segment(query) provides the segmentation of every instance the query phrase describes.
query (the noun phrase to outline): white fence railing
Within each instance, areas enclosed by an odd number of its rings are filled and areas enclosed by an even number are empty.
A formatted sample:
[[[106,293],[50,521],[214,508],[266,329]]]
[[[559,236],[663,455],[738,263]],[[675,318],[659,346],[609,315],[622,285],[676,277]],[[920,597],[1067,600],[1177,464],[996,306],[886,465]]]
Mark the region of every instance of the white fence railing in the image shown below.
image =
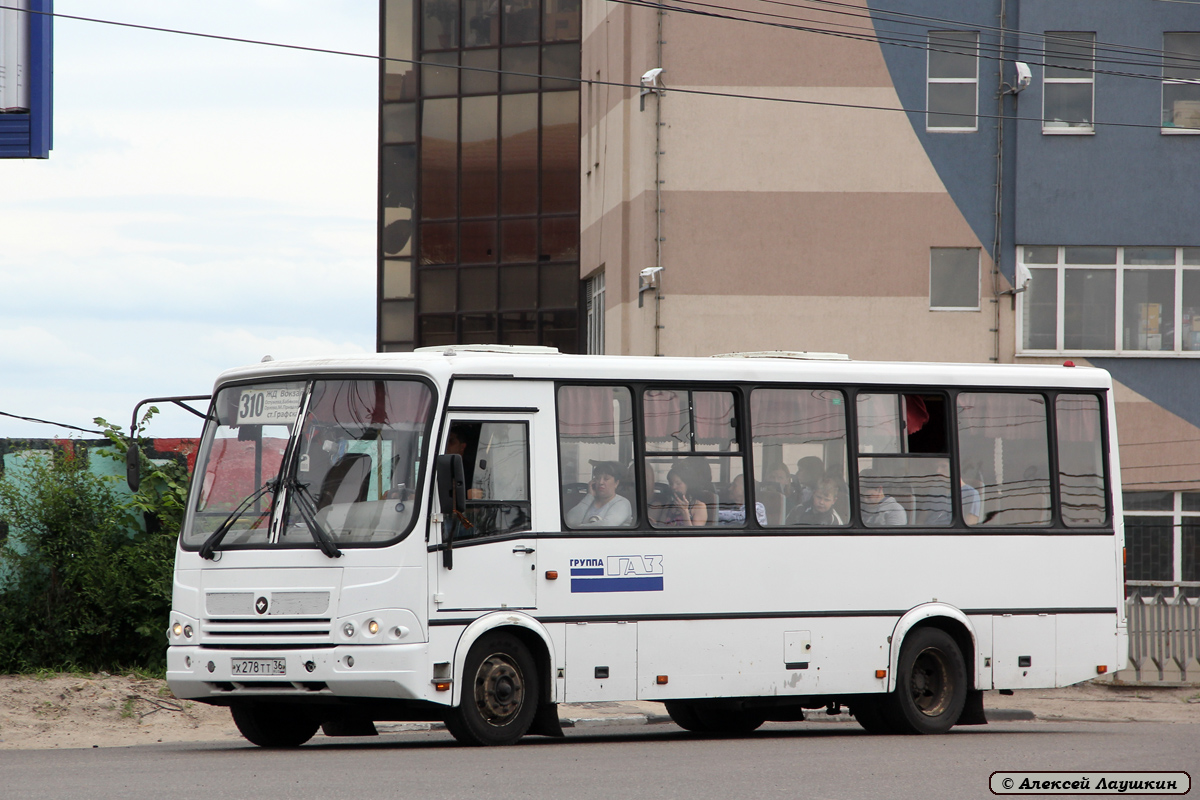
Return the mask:
[[[1200,590],[1199,581],[1128,581],[1126,585],[1131,591],[1126,601],[1129,639],[1129,667],[1113,676],[1115,682],[1135,684],[1179,685],[1200,684],[1200,598],[1187,596],[1186,590]]]

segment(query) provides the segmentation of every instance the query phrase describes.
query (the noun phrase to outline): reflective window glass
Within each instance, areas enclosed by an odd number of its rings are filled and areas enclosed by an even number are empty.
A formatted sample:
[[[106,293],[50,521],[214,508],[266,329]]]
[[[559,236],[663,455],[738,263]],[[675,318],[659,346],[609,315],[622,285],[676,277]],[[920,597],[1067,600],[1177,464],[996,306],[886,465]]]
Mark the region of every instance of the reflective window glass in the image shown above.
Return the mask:
[[[541,244],[539,250],[539,260],[546,261],[578,260],[580,234],[578,217],[562,218],[542,218],[541,229]]]
[[[580,205],[579,132],[579,92],[571,91],[544,94],[542,100],[542,213],[569,213],[577,211]]]
[[[1026,349],[1057,349],[1058,275],[1057,269],[1030,269],[1032,280],[1028,285],[1023,298],[1023,324],[1022,339]]]
[[[1094,395],[1072,394],[1060,394],[1056,399],[1056,410],[1059,469],[1059,485],[1063,522],[1069,526],[1098,525],[1103,523],[1108,515],[1105,495],[1105,474],[1102,443],[1102,422],[1098,398]]]
[[[424,96],[455,95],[458,91],[458,52],[434,53],[425,55],[422,60],[426,63],[422,64],[422,92]],[[447,66],[433,66],[443,64]]]
[[[448,218],[457,215],[457,193],[458,101],[453,98],[422,101],[421,184],[421,212],[424,219]]]
[[[575,40],[580,39],[580,31],[581,21],[580,0],[544,0],[544,16],[542,38],[546,41],[552,41]]]
[[[1174,350],[1174,316],[1175,270],[1142,270],[1126,269],[1123,273],[1123,322],[1122,345],[1124,349],[1157,351]]]
[[[530,214],[537,212],[538,127],[538,94],[526,94],[504,95],[501,99],[501,180],[501,215]]]
[[[533,312],[508,312],[500,314],[500,341],[505,344],[520,345],[539,345],[537,326],[537,314]]]
[[[578,266],[571,264],[561,266],[555,265],[542,265],[540,269],[540,281],[539,306],[543,308],[570,308],[578,306],[580,283],[578,276]]]
[[[457,260],[457,233],[456,224],[452,222],[439,222],[437,223],[426,223],[421,226],[420,255],[420,265],[454,264]]]
[[[478,268],[464,268],[460,270],[459,285],[459,311],[486,311],[495,310],[497,304],[496,271],[495,267],[480,267]]]
[[[506,263],[521,262],[526,261],[531,262],[536,260],[536,253],[537,221],[532,219],[508,220],[501,223],[502,238],[501,243],[501,260]]]
[[[495,71],[499,69],[499,51],[494,49],[474,51],[466,51],[462,53],[462,62],[463,68],[461,81],[463,95],[497,93],[499,84],[499,75]],[[465,69],[468,67],[477,67],[479,70]]]
[[[540,0],[507,0],[503,6],[503,31],[504,43],[509,44],[529,42],[536,42],[539,37]]]
[[[413,40],[413,0],[385,0],[384,35],[384,54],[389,60],[385,62],[383,96],[385,102],[414,99],[416,95],[415,66],[410,62],[414,59]]]
[[[385,103],[382,107],[383,140],[384,144],[411,143],[416,141],[416,105],[412,103]]]
[[[414,304],[411,299],[385,301],[380,303],[380,335],[382,340],[392,342],[413,342],[415,314]]]
[[[423,46],[424,50],[444,50],[459,47],[459,0],[422,0]]]
[[[507,47],[502,50],[501,55],[502,71],[501,82],[502,92],[517,92],[538,91],[538,48],[534,46],[529,47]]]
[[[412,263],[410,259],[384,259],[383,286],[383,298],[388,299],[394,299],[409,298],[413,296]]]
[[[498,253],[496,223],[491,221],[483,221],[475,222],[463,221],[460,226],[460,263],[466,264],[481,263],[491,263],[496,261]]]
[[[1115,346],[1116,311],[1115,295],[1116,271],[1111,269],[1066,269],[1065,273],[1063,311],[1064,335],[1064,348],[1072,350],[1112,350]]]
[[[1036,394],[960,393],[957,398],[959,451],[962,480],[976,489],[981,497],[980,526],[1024,526],[1049,524],[1051,510],[1047,423],[1045,397]]]
[[[495,216],[497,206],[498,184],[498,98],[494,96],[462,98],[462,183],[461,212],[463,217]]]
[[[633,410],[631,392],[623,386],[561,386],[558,392],[558,441],[561,475],[562,509],[567,526],[572,528],[627,527],[634,524],[637,499],[633,460]]]
[[[537,305],[537,266],[518,266],[502,267],[500,271],[500,309],[535,309]]]
[[[500,3],[495,0],[463,0],[464,23],[463,28],[463,41],[465,47],[472,48],[498,44],[500,33],[499,17]]]
[[[795,525],[844,525],[850,521],[850,502],[847,484],[847,426],[845,398],[841,392],[823,389],[756,389],[751,394],[750,411],[755,484],[753,494],[757,503],[762,505],[768,526]]]
[[[581,55],[581,48],[577,43],[566,45],[548,45],[542,47],[542,75],[548,77],[543,77],[542,86],[544,91],[557,90],[578,90],[581,71],[580,63]],[[553,77],[573,78],[575,80],[552,80]]]
[[[457,280],[456,271],[452,269],[423,269],[418,272],[420,290],[419,295],[420,311],[424,313],[435,312],[449,312],[454,311],[457,305]]]

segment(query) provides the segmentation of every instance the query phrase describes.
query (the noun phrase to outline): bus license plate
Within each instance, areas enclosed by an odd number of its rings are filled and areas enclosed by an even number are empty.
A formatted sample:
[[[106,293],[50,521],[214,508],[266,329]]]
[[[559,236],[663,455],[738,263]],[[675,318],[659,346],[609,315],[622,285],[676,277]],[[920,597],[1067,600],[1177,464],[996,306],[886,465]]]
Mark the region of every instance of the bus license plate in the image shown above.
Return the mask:
[[[233,658],[231,662],[233,675],[276,675],[281,676],[286,674],[286,659],[246,659]]]

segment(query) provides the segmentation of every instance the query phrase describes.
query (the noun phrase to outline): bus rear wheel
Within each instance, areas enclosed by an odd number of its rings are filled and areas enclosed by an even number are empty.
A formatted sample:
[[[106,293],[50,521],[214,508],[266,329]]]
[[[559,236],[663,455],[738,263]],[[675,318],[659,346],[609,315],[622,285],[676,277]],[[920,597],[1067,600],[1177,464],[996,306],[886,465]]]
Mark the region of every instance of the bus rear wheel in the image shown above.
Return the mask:
[[[484,636],[471,647],[464,665],[462,695],[459,705],[451,709],[446,718],[446,727],[460,743],[476,746],[506,745],[515,743],[528,731],[535,715],[539,700],[537,669],[529,650],[518,638],[506,633],[495,633]]]
[[[966,702],[968,682],[965,660],[955,640],[946,632],[937,628],[923,627],[912,632],[905,640],[901,650],[897,673],[897,687],[881,710],[895,732],[907,734],[944,734],[958,721]]]
[[[250,742],[261,747],[274,748],[298,747],[311,739],[320,726],[320,721],[311,717],[302,709],[292,705],[243,701],[232,704],[230,708],[233,719],[240,733]]]
[[[743,709],[732,703],[724,703],[720,701],[665,701],[666,709],[672,720],[683,729],[699,733],[714,733],[737,734],[748,733],[763,725],[764,719],[761,715]]]

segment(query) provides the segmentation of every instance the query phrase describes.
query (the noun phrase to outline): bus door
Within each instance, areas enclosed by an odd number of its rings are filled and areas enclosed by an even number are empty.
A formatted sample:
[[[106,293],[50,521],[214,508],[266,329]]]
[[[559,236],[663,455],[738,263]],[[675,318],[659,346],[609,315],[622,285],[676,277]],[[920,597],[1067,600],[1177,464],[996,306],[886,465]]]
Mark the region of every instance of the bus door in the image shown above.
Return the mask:
[[[451,544],[453,551],[449,567],[444,553],[448,537],[446,522],[435,526],[430,541],[438,541],[434,606],[437,612],[494,609],[530,609],[536,606],[537,526],[537,459],[531,458],[531,446],[538,442],[539,415],[550,425],[552,406],[540,415],[528,405],[511,413],[478,406],[456,413],[453,400],[440,452],[462,454],[467,492],[465,520],[458,520]],[[553,462],[541,468],[554,470]]]

